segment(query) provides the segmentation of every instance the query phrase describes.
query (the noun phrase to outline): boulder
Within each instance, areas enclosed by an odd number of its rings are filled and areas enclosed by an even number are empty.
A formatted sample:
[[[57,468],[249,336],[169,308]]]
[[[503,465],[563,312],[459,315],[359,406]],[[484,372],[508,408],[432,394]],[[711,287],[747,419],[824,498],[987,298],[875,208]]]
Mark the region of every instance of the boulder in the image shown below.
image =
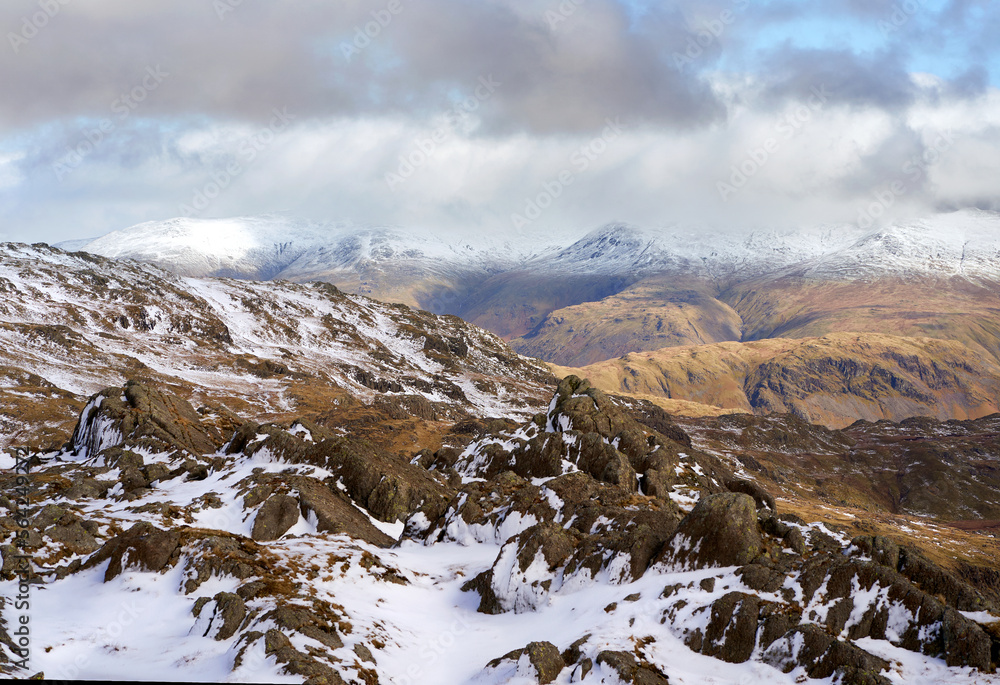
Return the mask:
[[[146,522],[140,522],[135,524],[126,532],[113,538],[106,543],[84,563],[83,568],[90,568],[111,559],[104,577],[105,582],[112,580],[129,567],[134,565],[144,570],[157,572],[176,562],[179,556],[180,532],[176,530],[164,531]]]
[[[280,539],[299,519],[300,514],[299,503],[292,497],[285,495],[277,495],[268,499],[260,508],[255,518],[251,536],[255,541],[271,541]]]
[[[755,501],[747,494],[723,493],[702,497],[694,508],[680,523],[677,530],[658,557],[657,562],[691,569],[745,565],[754,560],[764,549],[757,521]]]
[[[525,658],[534,671],[534,675],[540,685],[546,685],[553,682],[566,665],[558,649],[552,644],[548,642],[533,642],[521,649],[512,651],[500,658],[490,662],[488,667],[495,668],[500,666],[502,662],[507,661],[518,663]]]
[[[669,685],[669,679],[652,666],[638,662],[632,654],[621,651],[606,650],[599,653],[597,657],[597,663],[613,671],[622,682],[632,685]]]

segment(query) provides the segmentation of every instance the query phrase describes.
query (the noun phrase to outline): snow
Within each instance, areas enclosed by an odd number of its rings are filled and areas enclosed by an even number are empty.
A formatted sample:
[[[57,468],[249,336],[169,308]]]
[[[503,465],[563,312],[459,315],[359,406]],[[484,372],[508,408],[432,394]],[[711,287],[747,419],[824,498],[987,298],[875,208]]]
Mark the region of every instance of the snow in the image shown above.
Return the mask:
[[[980,210],[961,210],[864,230],[852,224],[830,224],[781,229],[763,227],[736,229],[693,224],[644,227],[611,223],[579,237],[559,235],[523,240],[472,232],[460,235],[440,233],[418,227],[359,226],[349,223],[321,223],[280,215],[211,219],[181,218],[136,225],[82,244],[77,241],[65,246],[107,256],[148,262],[187,276],[219,275],[258,279],[278,278],[302,282],[314,279],[354,281],[372,266],[416,280],[455,281],[474,273],[481,277],[516,270],[543,274],[576,273],[639,276],[655,273],[701,276],[720,282],[788,272],[817,278],[868,279],[884,276],[960,276],[971,280],[1000,278],[1000,215]]]

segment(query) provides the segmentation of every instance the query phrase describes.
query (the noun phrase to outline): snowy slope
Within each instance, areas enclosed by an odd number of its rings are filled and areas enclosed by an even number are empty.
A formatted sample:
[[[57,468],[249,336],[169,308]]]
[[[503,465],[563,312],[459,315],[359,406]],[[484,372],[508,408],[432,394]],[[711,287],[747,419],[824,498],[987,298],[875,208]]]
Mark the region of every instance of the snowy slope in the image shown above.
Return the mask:
[[[484,375],[511,379],[511,407],[531,402],[533,378],[548,375],[538,363],[516,356],[495,336],[456,319],[446,319],[340,292],[325,285],[183,278],[146,264],[116,261],[40,246],[1,244],[0,253],[0,393],[20,386],[47,387],[49,396],[63,393],[78,399],[126,378],[151,376],[171,384],[189,387],[199,394],[223,393],[264,412],[289,411],[303,383],[324,392],[341,387],[368,399],[376,394],[367,386],[382,380],[396,388],[389,393],[419,395],[430,401],[465,405],[485,414],[505,414],[506,401],[485,393],[475,385]],[[0,439],[6,444],[23,426],[24,417],[0,411]],[[441,353],[449,344],[467,352],[454,359]]]

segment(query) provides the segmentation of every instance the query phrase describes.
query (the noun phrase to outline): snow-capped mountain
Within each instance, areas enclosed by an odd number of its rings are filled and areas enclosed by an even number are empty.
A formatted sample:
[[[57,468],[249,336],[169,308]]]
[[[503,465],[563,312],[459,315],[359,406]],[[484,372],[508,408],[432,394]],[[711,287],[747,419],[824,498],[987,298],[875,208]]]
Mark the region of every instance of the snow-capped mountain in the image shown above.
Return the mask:
[[[540,251],[538,244],[481,235],[454,236],[387,226],[362,226],[351,223],[322,223],[276,214],[226,219],[204,219],[182,218],[144,223],[110,233],[94,240],[59,243],[57,247],[80,250],[108,257],[151,263],[181,275],[194,277],[219,276],[259,280],[275,279],[301,281],[361,272],[367,269],[405,267],[414,270],[414,278],[460,273],[470,271],[490,273],[510,269],[538,255]]]
[[[56,246],[151,263],[185,276],[226,276],[259,280],[349,280],[368,269],[403,270],[411,280],[474,275],[480,277],[507,272],[618,274],[646,275],[675,273],[721,279],[752,278],[793,269],[821,279],[863,279],[883,275],[1000,278],[1000,216],[993,212],[964,210],[867,230],[845,223],[787,229],[726,230],[705,226],[638,227],[626,224],[608,224],[571,242],[560,236],[492,236],[477,232],[460,235],[397,227],[315,222],[278,215],[216,219],[175,219],[140,224],[88,241],[71,241]]]

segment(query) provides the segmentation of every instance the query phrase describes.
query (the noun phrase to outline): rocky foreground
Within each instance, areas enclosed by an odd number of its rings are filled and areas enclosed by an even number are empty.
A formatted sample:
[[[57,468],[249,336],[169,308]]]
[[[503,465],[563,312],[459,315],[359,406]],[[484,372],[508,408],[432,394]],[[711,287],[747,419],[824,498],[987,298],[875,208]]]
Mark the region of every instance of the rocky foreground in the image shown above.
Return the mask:
[[[3,471],[3,630],[0,672],[13,676],[84,677],[332,683],[802,683],[812,679],[843,683],[993,683],[1000,656],[1000,584],[995,564],[956,566],[932,547],[799,517],[761,485],[779,482],[761,444],[768,436],[753,419],[717,419],[711,430],[748,443],[731,457],[709,431],[693,437],[660,408],[643,401],[608,396],[575,376],[561,381],[547,410],[526,421],[469,418],[453,425],[434,450],[388,448],[372,423],[339,423],[334,409],[325,418],[263,425],[191,404],[149,383],[131,382],[91,397],[65,449],[31,455],[28,501],[16,496],[16,473]],[[31,650],[27,664],[16,652],[18,554],[31,557]]]

